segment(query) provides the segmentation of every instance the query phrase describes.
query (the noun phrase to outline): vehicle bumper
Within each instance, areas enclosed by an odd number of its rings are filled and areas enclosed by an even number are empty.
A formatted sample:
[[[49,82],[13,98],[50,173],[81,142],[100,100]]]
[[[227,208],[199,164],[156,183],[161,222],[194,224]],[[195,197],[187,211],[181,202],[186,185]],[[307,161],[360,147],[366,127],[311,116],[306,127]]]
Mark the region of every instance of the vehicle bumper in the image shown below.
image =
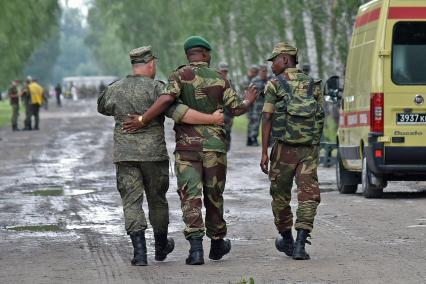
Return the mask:
[[[387,146],[385,147],[383,142],[376,141],[381,134],[370,133],[369,136],[368,145],[365,150],[368,165],[371,171],[377,175],[385,176],[387,180],[426,180],[426,147],[395,147]],[[383,154],[380,158],[375,157],[375,151],[381,149]]]

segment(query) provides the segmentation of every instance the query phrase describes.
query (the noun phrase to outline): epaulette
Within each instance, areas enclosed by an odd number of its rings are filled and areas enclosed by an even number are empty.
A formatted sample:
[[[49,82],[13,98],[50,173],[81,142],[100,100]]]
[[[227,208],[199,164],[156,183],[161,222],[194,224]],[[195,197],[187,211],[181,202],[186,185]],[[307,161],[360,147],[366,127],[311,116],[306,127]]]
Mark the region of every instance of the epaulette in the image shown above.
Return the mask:
[[[273,78],[269,80],[276,88],[278,85],[278,79],[277,78]]]
[[[111,83],[106,86],[110,86],[119,81],[121,80],[119,79],[112,81]]]
[[[189,66],[186,64],[182,65],[180,65],[180,66],[176,68],[176,71],[186,66]]]

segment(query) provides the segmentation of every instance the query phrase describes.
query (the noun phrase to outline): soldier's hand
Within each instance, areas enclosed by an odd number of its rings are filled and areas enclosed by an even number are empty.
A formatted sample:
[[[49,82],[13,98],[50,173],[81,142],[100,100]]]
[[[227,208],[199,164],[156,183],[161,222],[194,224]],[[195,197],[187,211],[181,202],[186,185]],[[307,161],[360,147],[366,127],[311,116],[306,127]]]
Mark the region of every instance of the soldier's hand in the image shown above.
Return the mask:
[[[145,126],[141,120],[140,122],[140,115],[136,115],[128,114],[128,118],[129,117],[125,122],[123,122],[122,128],[125,132],[129,132],[130,133],[135,132]]]
[[[223,126],[224,124],[224,117],[223,110],[221,109],[216,110],[213,114],[212,114],[215,126],[216,125]]]
[[[262,156],[260,166],[263,173],[268,174],[268,170],[269,162],[268,154],[262,154]]]
[[[250,84],[248,88],[247,88],[245,92],[245,96],[244,99],[250,102],[250,104],[254,102],[256,99],[258,95],[257,89],[255,85],[254,84]]]

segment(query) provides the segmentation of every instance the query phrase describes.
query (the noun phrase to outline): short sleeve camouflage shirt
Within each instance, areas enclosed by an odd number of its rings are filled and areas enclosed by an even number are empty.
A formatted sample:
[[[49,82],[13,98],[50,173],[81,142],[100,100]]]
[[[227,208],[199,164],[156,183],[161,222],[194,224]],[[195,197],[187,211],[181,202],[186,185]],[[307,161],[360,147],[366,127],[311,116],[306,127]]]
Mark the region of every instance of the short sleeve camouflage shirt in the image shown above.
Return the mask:
[[[283,99],[288,101],[288,95],[284,89],[280,85],[277,79],[275,78],[267,82],[265,89],[265,101],[263,109],[263,112],[274,113],[275,107],[275,103]],[[290,86],[294,89],[299,84],[305,85],[300,89],[307,88],[309,83],[310,77],[302,71],[296,68],[287,68],[284,74],[285,77]],[[321,80],[315,80],[314,83],[313,95],[322,106],[324,102],[323,95],[321,89]]]
[[[190,108],[201,112],[210,114],[218,109],[226,107],[232,112],[244,106],[243,101],[231,86],[229,80],[225,79],[221,74],[213,69],[209,68],[207,63],[203,62],[193,62],[189,65],[183,66],[172,73],[163,91],[163,95],[172,95]],[[210,125],[192,125],[180,123],[175,123],[176,141],[176,150],[193,151],[213,151],[226,153],[224,128],[222,126]]]

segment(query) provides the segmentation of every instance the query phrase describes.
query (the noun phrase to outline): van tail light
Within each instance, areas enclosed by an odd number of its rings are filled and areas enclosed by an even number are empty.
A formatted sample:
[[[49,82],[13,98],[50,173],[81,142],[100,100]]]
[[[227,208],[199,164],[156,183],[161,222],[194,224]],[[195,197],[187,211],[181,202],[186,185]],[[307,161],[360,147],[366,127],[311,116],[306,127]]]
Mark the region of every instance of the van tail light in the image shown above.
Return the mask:
[[[371,94],[370,107],[370,120],[371,132],[383,132],[384,130],[384,94],[382,93],[373,93]]]

